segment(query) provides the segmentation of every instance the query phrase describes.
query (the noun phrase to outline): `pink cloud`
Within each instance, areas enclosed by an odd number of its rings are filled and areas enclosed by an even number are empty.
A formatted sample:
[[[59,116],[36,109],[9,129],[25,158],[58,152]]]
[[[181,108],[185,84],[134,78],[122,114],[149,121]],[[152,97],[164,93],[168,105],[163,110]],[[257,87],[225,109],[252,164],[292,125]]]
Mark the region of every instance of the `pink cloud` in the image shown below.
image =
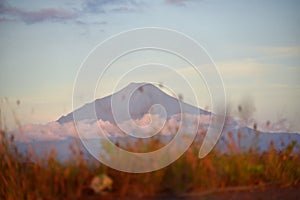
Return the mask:
[[[77,130],[79,130],[82,138],[96,138],[105,136],[122,137],[127,135],[120,129],[118,125],[113,124],[108,121],[99,120],[98,122],[91,123],[87,121],[83,121],[77,122],[76,127],[73,122],[65,123],[61,124],[57,122],[52,122],[45,124],[41,125],[37,125],[31,124],[25,125],[18,129],[9,133],[15,136],[17,142],[51,141],[52,140],[62,140],[73,137],[74,139],[79,137]],[[138,130],[143,133],[147,134],[152,131],[165,135],[176,134],[181,126],[185,132],[194,133],[197,127],[196,121],[204,124],[209,123],[210,117],[202,115],[201,116],[185,114],[181,116],[180,114],[172,116],[168,121],[159,117],[159,115],[155,115],[145,114],[143,117],[134,121],[135,125],[142,126],[142,128]],[[121,124],[127,126],[128,125],[130,129],[131,124],[129,120]],[[150,123],[151,121],[151,126],[145,128],[144,126]]]
[[[1,18],[8,19],[7,16],[8,16],[14,19],[18,19],[28,24],[31,24],[39,22],[48,21],[64,21],[73,19],[77,17],[77,16],[76,12],[64,9],[48,8],[35,11],[28,11],[15,7],[11,6],[8,4],[2,1],[0,4],[0,15],[4,16]]]

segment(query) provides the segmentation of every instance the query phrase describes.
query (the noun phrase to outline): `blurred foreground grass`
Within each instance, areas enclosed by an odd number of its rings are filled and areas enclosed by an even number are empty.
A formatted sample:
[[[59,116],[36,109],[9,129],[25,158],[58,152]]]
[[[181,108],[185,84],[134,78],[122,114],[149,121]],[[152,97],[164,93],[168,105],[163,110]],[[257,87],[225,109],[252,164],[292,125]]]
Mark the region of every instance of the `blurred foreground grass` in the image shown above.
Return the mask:
[[[13,137],[8,138],[4,131],[1,131],[0,146],[0,199],[77,199],[84,198],[88,195],[92,195],[93,191],[90,186],[92,180],[96,175],[107,174],[113,181],[112,191],[108,191],[118,197],[131,196],[151,196],[159,194],[179,194],[193,192],[201,192],[218,188],[225,188],[227,187],[272,184],[290,186],[300,184],[300,152],[295,153],[293,149],[296,143],[292,143],[283,151],[277,153],[271,143],[268,151],[264,153],[260,153],[252,149],[246,152],[241,152],[237,150],[233,140],[226,143],[231,152],[227,154],[222,154],[215,148],[208,156],[203,159],[198,159],[198,152],[200,144],[194,143],[184,155],[174,163],[165,168],[154,172],[141,174],[135,174],[120,172],[109,168],[97,162],[88,162],[83,159],[83,153],[75,148],[69,148],[73,155],[68,161],[64,163],[58,162],[54,151],[48,156],[43,158],[39,157],[32,151],[25,155],[19,153],[15,145]],[[152,145],[157,146],[157,140]]]

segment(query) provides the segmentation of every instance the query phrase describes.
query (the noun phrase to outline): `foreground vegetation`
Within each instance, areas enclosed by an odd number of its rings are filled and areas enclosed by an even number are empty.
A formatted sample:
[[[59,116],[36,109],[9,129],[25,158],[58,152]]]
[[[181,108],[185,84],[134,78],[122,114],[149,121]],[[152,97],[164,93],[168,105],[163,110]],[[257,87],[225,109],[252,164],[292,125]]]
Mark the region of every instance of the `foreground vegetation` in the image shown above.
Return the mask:
[[[140,174],[133,174],[121,172],[111,169],[97,162],[88,162],[83,159],[82,153],[76,149],[76,145],[69,147],[73,155],[67,162],[62,164],[56,159],[55,152],[44,158],[37,157],[33,151],[29,151],[27,155],[20,154],[15,146],[13,137],[7,138],[6,132],[1,131],[0,160],[0,199],[77,199],[84,198],[88,195],[93,195],[93,191],[90,187],[91,180],[98,175],[105,174],[112,178],[113,182],[112,190],[107,192],[119,197],[130,196],[150,196],[160,194],[178,194],[194,192],[201,192],[218,188],[224,188],[236,186],[263,185],[267,184],[288,185],[296,185],[300,184],[300,152],[296,153],[294,151],[295,143],[291,143],[283,152],[276,152],[271,143],[268,152],[262,153],[252,149],[247,152],[240,152],[235,147],[234,140],[226,142],[231,152],[225,155],[220,153],[216,149],[203,159],[198,159],[199,144],[195,143],[190,148],[181,158],[169,166],[165,168],[155,172]],[[156,140],[154,145],[158,145]]]

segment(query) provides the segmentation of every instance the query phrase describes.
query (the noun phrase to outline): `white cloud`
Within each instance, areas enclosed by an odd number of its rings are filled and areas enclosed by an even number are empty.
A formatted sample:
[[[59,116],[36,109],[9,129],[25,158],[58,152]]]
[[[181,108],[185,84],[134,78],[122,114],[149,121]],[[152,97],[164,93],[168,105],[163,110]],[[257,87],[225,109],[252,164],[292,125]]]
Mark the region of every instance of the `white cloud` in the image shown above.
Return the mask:
[[[76,125],[72,122],[61,124],[57,122],[51,122],[43,125],[39,124],[31,124],[25,125],[13,131],[9,132],[9,134],[13,134],[15,137],[17,142],[27,142],[42,141],[63,140],[71,137],[78,138],[79,136],[77,130],[79,130],[82,137],[85,138],[94,138],[105,135],[108,136],[117,136],[121,137],[126,135],[118,126],[106,121],[99,120],[99,121],[92,123],[85,121],[79,121]],[[196,116],[198,115],[182,114],[184,115],[178,114],[173,116],[167,121],[161,118],[157,115],[146,114],[140,119],[135,120],[134,123],[140,127],[139,131],[142,131],[142,133],[147,134],[152,131],[156,131],[159,134],[176,134],[181,126],[185,132],[193,133],[196,129],[198,121],[201,125],[210,123],[210,116],[206,115]],[[123,126],[126,125],[130,126],[132,124],[128,121],[122,124]],[[144,126],[150,123],[151,123],[151,126]]]
[[[261,53],[266,56],[275,57],[299,57],[300,55],[300,46],[277,46],[273,47],[260,47],[256,50],[260,53]]]

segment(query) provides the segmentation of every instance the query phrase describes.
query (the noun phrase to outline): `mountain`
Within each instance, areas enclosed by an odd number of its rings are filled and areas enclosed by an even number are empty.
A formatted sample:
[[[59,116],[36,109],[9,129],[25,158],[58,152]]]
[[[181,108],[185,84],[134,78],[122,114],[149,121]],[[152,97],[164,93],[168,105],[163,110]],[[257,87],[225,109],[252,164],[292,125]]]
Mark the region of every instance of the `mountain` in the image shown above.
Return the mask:
[[[92,145],[96,152],[101,153],[102,150],[99,143],[95,138],[99,135],[99,126],[101,126],[101,134],[107,135],[112,141],[116,140],[120,141],[124,140],[134,141],[135,138],[127,135],[122,135],[122,130],[119,129],[119,124],[126,124],[130,118],[138,122],[149,119],[147,117],[151,112],[153,121],[166,121],[159,134],[166,144],[175,136],[178,127],[182,126],[181,122],[180,113],[185,113],[186,121],[184,132],[190,133],[195,131],[193,121],[195,118],[200,117],[200,125],[197,130],[198,138],[203,138],[201,133],[207,129],[211,113],[183,102],[167,94],[154,85],[147,83],[132,83],[119,91],[113,94],[86,104],[65,116],[60,117],[56,122],[50,122],[44,125],[26,125],[13,133],[16,137],[19,149],[23,152],[27,151],[28,143],[30,143],[32,148],[41,155],[45,155],[42,152],[50,153],[50,149],[55,149],[58,156],[62,159],[69,158],[70,154],[69,145],[79,137],[73,122],[74,116],[76,116],[77,127],[81,127],[85,134],[84,138]],[[240,125],[236,120],[227,120],[225,126],[216,146],[222,153],[231,152],[232,148],[238,151],[247,151],[251,148],[264,152],[272,145],[278,151],[285,149],[290,144],[294,142],[294,147],[293,151],[299,151],[300,147],[300,134],[296,133],[274,133],[262,132]],[[87,158],[90,158],[89,154],[81,143],[78,144]],[[144,132],[139,129],[134,130],[130,125],[130,132],[138,132],[144,135]],[[152,126],[146,130],[153,132]],[[117,111],[113,118],[114,110]]]
[[[114,104],[114,108],[117,112],[117,117],[119,118],[118,123],[131,119],[135,120],[141,118],[150,111],[152,115],[153,114],[157,114],[164,118],[168,119],[172,116],[179,113],[198,114],[210,114],[210,113],[201,109],[183,102],[167,94],[152,84],[148,83],[131,83],[121,90],[112,95],[99,99],[97,99],[93,102],[86,104],[65,116],[60,117],[57,122],[61,124],[73,121],[73,116],[76,115],[77,121],[87,120],[92,123],[100,119],[104,121],[108,121],[113,124],[117,124],[113,116],[112,101]],[[160,104],[165,110],[165,114],[157,105]],[[129,116],[127,113],[127,108],[129,108]],[[95,119],[95,112],[97,117]]]
[[[281,151],[285,149],[290,145],[294,145],[292,150],[297,153],[300,149],[300,134],[296,133],[274,132],[263,132],[247,127],[239,127],[241,128],[227,130],[222,133],[216,145],[221,151],[225,153],[232,150],[240,152],[247,151],[251,148],[253,150],[257,150],[260,152],[264,152],[268,150],[272,145],[276,151]]]

